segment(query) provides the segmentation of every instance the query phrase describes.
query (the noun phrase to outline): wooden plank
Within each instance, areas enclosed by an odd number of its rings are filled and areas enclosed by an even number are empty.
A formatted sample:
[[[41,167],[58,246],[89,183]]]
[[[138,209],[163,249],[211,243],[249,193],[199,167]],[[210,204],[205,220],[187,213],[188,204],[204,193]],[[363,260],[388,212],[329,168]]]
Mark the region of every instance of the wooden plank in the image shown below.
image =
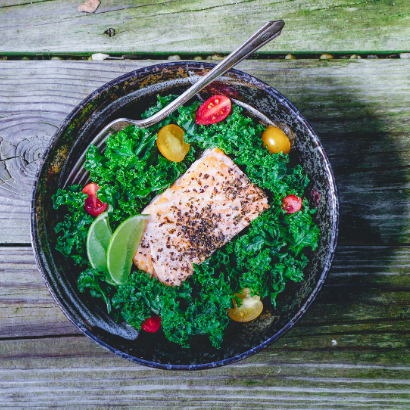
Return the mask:
[[[39,341],[7,342],[1,359],[0,388],[3,392],[2,406],[57,406],[63,402],[65,406],[107,407],[114,406],[160,407],[207,408],[262,408],[321,409],[337,408],[350,409],[403,409],[409,406],[409,366],[363,366],[359,365],[284,363],[267,356],[259,355],[260,361],[248,360],[228,367],[192,373],[184,372],[172,373],[137,366],[103,352],[99,354],[89,344],[77,338],[68,338],[63,340],[54,341],[47,339]],[[28,349],[33,353],[27,356]]]
[[[326,364],[281,361],[267,353],[258,355],[259,360],[247,360],[231,366],[199,372],[183,372],[173,373],[137,366],[96,349],[87,341],[76,338],[68,338],[56,340],[45,339],[40,341],[2,342],[3,354],[1,358],[0,383],[3,407],[45,407],[58,406],[95,408],[121,406],[173,408],[229,408],[352,409],[408,409],[410,400],[409,379],[409,366],[390,366]]]
[[[18,248],[8,247],[0,249],[0,334],[0,338],[30,337],[35,336],[80,334],[79,330],[71,324],[53,300],[36,265],[33,252],[30,247]]]
[[[284,337],[286,348],[282,345],[274,344],[271,349],[296,354],[308,351],[314,355],[318,354],[330,361],[335,352],[341,350],[352,360],[365,363],[383,363],[410,364],[410,356],[400,357],[410,346],[409,338],[410,302],[410,247],[339,247],[333,267],[324,287],[316,301],[296,327]],[[31,248],[0,247],[0,333],[2,339],[68,335],[79,334],[78,330],[67,320],[50,296],[38,271]]]
[[[358,0],[341,0],[302,1],[286,0],[275,2],[268,0],[229,0],[225,1],[209,0],[188,1],[126,0],[119,3],[115,0],[104,0],[94,14],[79,13],[77,8],[83,1],[76,0],[32,1],[4,0],[0,7],[0,25],[2,29],[0,53],[92,53],[96,52],[117,53],[229,53],[266,21],[270,19],[284,19],[287,25],[279,39],[264,47],[262,53],[313,52],[390,52],[410,49],[410,5],[407,0],[374,0],[365,2]],[[115,35],[111,37],[103,33],[110,28],[115,29]]]
[[[369,244],[408,243],[410,239],[409,183],[410,179],[409,156],[410,142],[409,135],[410,113],[408,109],[410,103],[409,60],[259,61],[242,62],[239,68],[274,86],[286,96],[301,110],[318,134],[325,147],[334,169],[339,189],[341,204],[340,244]],[[151,65],[153,61],[114,61],[94,62],[72,61],[1,61],[0,66],[0,225],[0,243],[29,244],[29,212],[31,187],[38,160],[51,136],[64,118],[84,97],[106,82],[133,69]]]

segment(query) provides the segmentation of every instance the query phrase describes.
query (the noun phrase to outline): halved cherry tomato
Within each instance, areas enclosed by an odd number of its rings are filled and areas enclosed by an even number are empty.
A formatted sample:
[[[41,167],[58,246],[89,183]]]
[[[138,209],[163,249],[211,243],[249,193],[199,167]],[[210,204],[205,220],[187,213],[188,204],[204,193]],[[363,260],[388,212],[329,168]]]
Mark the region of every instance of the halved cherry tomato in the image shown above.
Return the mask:
[[[282,199],[282,203],[283,209],[287,211],[288,214],[292,214],[297,212],[301,209],[302,203],[302,198],[300,198],[294,195],[290,195]]]
[[[264,144],[268,149],[271,153],[275,153],[284,152],[282,153],[287,154],[290,152],[291,146],[289,139],[279,128],[273,126],[269,126],[262,134],[262,139]]]
[[[102,202],[97,196],[97,191],[101,188],[95,183],[90,183],[83,188],[82,192],[88,195],[85,201],[84,207],[87,212],[93,216],[97,216],[104,212],[107,208],[107,204]]]
[[[96,184],[98,183],[89,183],[83,188],[82,192],[88,195],[96,196],[97,191],[101,188]]]
[[[235,294],[238,298],[242,300],[242,304],[239,308],[235,299],[233,299],[234,309],[228,309],[228,314],[230,318],[238,322],[247,322],[253,320],[258,317],[261,313],[263,309],[263,304],[260,299],[260,297],[256,295],[252,297],[250,295],[250,288],[243,288],[240,294]]]
[[[157,315],[153,315],[153,316],[144,320],[141,325],[142,330],[143,330],[150,333],[155,333],[160,328],[161,324],[161,318]]]
[[[229,114],[231,110],[231,100],[227,97],[223,95],[214,95],[203,103],[199,108],[196,114],[196,123],[204,125],[216,123],[221,121],[226,118]]]
[[[169,124],[161,129],[158,134],[156,142],[159,150],[164,157],[171,161],[180,162],[184,159],[190,148],[190,145],[184,142],[184,133],[183,129],[178,126],[174,124]]]

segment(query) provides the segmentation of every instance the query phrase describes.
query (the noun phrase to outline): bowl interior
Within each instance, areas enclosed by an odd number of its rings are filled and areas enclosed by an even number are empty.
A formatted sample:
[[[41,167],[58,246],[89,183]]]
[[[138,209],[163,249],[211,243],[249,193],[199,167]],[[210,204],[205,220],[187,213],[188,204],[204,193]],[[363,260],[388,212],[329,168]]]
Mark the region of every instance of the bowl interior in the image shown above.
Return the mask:
[[[196,337],[188,350],[167,340],[161,332],[151,334],[143,332],[139,335],[137,331],[125,323],[116,323],[105,312],[105,307],[100,301],[78,291],[76,281],[80,272],[55,249],[56,239],[54,228],[63,216],[53,209],[52,198],[81,154],[93,138],[108,122],[121,117],[139,119],[146,109],[156,103],[157,95],[180,94],[190,86],[197,76],[209,71],[214,65],[202,63],[168,63],[149,67],[129,73],[106,84],[88,97],[68,116],[55,135],[46,152],[33,189],[32,224],[32,239],[39,267],[52,294],[70,320],[86,334],[102,346],[127,359],[151,366],[176,369],[196,369],[223,365],[251,355],[274,341],[292,327],[314,299],[328,273],[336,245],[338,218],[338,205],[336,188],[329,162],[316,136],[302,115],[278,92],[253,77],[233,69],[201,93],[202,99],[219,92],[251,106],[279,125],[292,140],[292,161],[303,166],[311,181],[305,194],[318,209],[315,218],[321,230],[320,243],[305,271],[305,280],[297,284],[288,284],[278,299],[278,308],[262,314],[258,319],[246,324],[230,323],[221,349],[214,349],[206,337]]]

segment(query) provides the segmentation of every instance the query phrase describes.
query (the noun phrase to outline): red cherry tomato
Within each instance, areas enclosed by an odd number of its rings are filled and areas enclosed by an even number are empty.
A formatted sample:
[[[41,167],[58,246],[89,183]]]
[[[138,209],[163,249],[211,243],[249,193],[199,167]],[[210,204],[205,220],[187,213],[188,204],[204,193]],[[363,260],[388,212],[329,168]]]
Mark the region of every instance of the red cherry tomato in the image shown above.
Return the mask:
[[[196,118],[195,120],[197,124],[207,125],[219,122],[226,118],[229,114],[231,110],[231,100],[227,97],[223,95],[214,95],[203,103],[199,108],[196,114]]]
[[[287,211],[288,214],[292,214],[297,212],[301,209],[302,203],[302,198],[298,198],[298,197],[294,195],[290,195],[282,199],[283,209]]]
[[[83,188],[82,192],[88,195],[85,201],[84,207],[87,212],[93,216],[97,216],[104,212],[107,208],[107,204],[102,202],[97,196],[97,191],[101,188],[95,183],[90,183]]]
[[[82,192],[88,195],[96,196],[96,192],[101,188],[99,187],[98,187],[97,183],[89,183],[83,188]]]
[[[161,325],[161,318],[157,315],[153,315],[152,317],[148,318],[143,321],[141,326],[142,330],[146,331],[147,332],[153,333],[157,332]]]

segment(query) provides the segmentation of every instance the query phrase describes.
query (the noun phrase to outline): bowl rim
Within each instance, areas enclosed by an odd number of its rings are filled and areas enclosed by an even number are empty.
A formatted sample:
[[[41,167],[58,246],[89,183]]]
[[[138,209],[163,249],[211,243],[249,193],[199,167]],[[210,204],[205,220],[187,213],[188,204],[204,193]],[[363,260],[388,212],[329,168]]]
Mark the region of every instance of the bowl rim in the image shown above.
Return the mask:
[[[339,225],[339,206],[338,191],[330,162],[318,137],[308,122],[296,107],[285,97],[271,86],[251,75],[235,69],[230,69],[227,74],[231,73],[247,81],[272,96],[296,115],[298,119],[308,132],[323,160],[328,178],[330,195],[329,196],[333,202],[333,219],[329,249],[326,260],[319,279],[316,285],[303,305],[291,319],[276,333],[260,344],[244,352],[231,357],[207,363],[186,365],[182,364],[167,364],[146,360],[121,351],[109,345],[77,322],[73,316],[63,305],[53,290],[50,284],[40,256],[41,249],[36,233],[36,225],[37,219],[35,211],[35,204],[37,199],[39,178],[44,171],[47,157],[54,147],[58,139],[78,112],[98,95],[109,89],[114,85],[122,82],[130,78],[150,73],[154,69],[159,70],[173,68],[173,67],[187,69],[187,64],[193,68],[207,68],[212,69],[216,64],[204,62],[188,62],[174,62],[155,64],[128,72],[106,83],[91,93],[79,103],[66,117],[54,134],[42,156],[35,178],[32,189],[31,204],[31,220],[30,229],[31,242],[38,268],[52,297],[68,319],[84,334],[105,349],[116,355],[135,363],[149,367],[167,370],[202,370],[224,366],[247,358],[257,353],[280,338],[291,329],[309,308],[321,289],[330,270],[334,257],[337,245]]]

